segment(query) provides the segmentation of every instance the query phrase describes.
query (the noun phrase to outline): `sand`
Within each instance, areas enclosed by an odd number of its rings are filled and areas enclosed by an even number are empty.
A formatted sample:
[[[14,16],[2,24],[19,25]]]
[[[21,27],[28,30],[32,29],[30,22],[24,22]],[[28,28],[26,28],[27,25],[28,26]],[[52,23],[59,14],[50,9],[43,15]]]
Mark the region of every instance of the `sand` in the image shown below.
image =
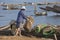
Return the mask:
[[[0,40],[52,40],[54,39],[44,38],[40,38],[32,37],[20,36],[0,36]]]

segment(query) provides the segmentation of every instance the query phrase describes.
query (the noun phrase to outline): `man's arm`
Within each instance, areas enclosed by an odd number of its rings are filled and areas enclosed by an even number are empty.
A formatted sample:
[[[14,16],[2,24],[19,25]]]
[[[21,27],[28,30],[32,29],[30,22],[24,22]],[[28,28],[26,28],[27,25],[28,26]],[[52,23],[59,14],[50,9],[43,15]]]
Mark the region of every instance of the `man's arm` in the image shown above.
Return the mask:
[[[22,13],[23,18],[29,21],[30,22],[32,22],[28,20],[30,19],[25,15]]]
[[[22,13],[23,18],[27,20],[27,16]]]

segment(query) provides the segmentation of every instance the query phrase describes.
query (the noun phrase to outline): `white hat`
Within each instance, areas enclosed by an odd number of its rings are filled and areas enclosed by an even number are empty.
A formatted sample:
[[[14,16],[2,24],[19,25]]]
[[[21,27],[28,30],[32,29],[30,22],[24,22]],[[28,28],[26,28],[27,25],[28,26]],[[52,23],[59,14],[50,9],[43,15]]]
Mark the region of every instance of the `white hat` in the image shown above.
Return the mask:
[[[22,6],[21,9],[26,9],[26,7],[24,6]]]

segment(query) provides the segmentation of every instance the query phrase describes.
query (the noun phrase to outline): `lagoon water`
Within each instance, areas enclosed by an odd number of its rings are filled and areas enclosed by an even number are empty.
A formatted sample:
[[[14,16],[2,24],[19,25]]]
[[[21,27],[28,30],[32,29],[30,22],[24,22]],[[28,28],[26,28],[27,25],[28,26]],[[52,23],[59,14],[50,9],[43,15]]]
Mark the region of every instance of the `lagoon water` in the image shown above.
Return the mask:
[[[48,13],[47,11],[48,15],[46,16],[36,16],[38,17],[34,16],[33,16],[34,20],[35,21],[33,26],[39,24],[47,24],[60,25],[60,16],[56,16],[56,13],[54,12],[49,11]],[[2,10],[2,8],[4,7],[0,6],[0,17],[1,15],[0,20],[0,26],[2,26],[6,25],[12,20],[16,20],[18,12],[20,11],[18,10]],[[15,4],[16,3],[17,4],[25,2],[44,2],[46,0],[0,0],[0,4],[1,2],[10,3],[14,3]],[[27,10],[26,9],[25,15],[29,16],[32,15],[34,15],[34,9],[33,8],[35,7],[31,6],[26,6]],[[37,11],[40,12],[45,11],[38,8],[40,7],[46,7],[46,5],[41,5],[37,7]],[[60,2],[60,0],[47,0],[47,2]],[[52,5],[47,5],[50,6]]]

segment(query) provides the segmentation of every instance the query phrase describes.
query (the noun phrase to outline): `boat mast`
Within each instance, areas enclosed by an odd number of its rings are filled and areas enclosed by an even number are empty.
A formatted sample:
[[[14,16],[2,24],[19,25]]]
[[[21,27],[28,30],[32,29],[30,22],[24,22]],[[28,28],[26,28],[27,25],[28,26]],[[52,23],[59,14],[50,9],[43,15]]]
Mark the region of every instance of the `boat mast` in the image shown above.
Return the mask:
[[[36,14],[37,10],[37,4],[36,0],[35,0],[34,7],[34,14]]]
[[[45,0],[46,7],[47,5],[48,7],[48,3],[47,0]],[[47,9],[46,12],[47,14]]]

